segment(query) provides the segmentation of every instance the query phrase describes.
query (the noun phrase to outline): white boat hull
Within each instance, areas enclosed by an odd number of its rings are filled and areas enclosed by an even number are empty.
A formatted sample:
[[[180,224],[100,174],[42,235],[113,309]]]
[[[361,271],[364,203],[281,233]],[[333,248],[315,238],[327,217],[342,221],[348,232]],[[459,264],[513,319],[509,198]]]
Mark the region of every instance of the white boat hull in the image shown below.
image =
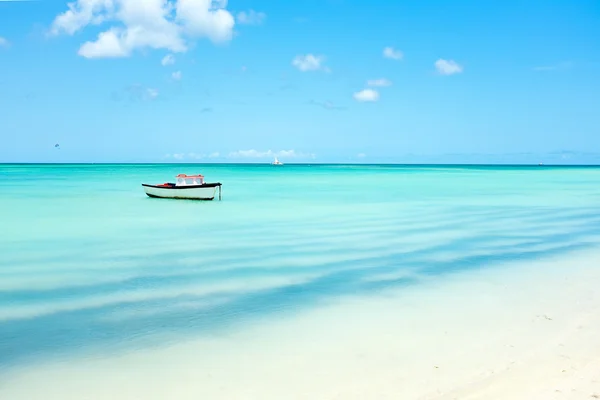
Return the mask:
[[[191,186],[169,187],[162,187],[158,185],[151,185],[143,184],[143,187],[146,193],[149,197],[160,198],[185,199],[196,200],[213,200],[217,191],[221,185],[219,184],[208,184]]]

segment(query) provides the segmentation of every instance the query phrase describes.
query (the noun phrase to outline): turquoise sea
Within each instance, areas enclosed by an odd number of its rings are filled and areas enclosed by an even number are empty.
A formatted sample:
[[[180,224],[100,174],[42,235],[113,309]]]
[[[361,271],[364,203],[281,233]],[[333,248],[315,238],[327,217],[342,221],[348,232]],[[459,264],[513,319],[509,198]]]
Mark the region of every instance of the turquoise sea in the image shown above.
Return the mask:
[[[269,323],[347,296],[370,296],[385,290],[417,287],[425,278],[443,280],[454,272],[496,267],[507,261],[535,259],[597,245],[600,241],[600,167],[321,165],[196,165],[188,164],[126,165],[0,165],[0,372],[44,362],[119,353],[210,335],[224,336],[252,325]],[[173,182],[177,173],[204,174],[207,182],[223,182],[223,200],[208,202],[147,198],[140,183]]]

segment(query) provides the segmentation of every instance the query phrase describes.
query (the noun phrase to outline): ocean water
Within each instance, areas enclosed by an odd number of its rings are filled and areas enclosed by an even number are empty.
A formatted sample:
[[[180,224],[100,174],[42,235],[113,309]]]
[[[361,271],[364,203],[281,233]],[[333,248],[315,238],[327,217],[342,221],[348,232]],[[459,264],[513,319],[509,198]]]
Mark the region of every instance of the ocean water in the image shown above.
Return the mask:
[[[442,280],[456,272],[500,267],[507,262],[535,259],[599,245],[600,239],[600,167],[389,166],[385,165],[176,165],[0,165],[0,372],[44,362],[106,356],[209,336],[220,337],[258,324],[262,326],[328,304],[346,296],[373,296],[388,290],[402,292],[407,286],[416,287],[425,281]],[[207,182],[223,182],[223,200],[207,202],[147,198],[140,184],[172,181],[177,173],[203,173]]]

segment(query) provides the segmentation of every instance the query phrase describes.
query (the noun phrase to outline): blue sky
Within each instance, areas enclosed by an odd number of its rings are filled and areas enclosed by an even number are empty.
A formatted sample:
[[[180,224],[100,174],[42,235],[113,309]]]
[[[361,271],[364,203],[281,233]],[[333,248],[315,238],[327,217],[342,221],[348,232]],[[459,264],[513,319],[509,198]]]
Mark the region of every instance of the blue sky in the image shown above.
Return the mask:
[[[600,163],[600,2],[594,0],[562,1],[448,1],[434,0],[406,1],[310,0],[286,1],[244,0],[217,1],[201,0],[44,0],[24,2],[0,1],[0,162],[265,162],[277,155],[285,162],[523,162]]]

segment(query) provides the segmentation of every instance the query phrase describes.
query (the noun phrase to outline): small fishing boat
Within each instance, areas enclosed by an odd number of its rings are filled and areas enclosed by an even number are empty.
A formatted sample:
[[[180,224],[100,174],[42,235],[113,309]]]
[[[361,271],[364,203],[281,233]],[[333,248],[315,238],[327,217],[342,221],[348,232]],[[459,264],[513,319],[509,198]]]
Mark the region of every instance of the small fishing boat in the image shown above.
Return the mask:
[[[218,187],[219,195],[219,200],[221,200],[221,183],[204,183],[204,175],[192,175],[180,174],[176,176],[176,183],[166,183],[153,185],[151,184],[142,184],[146,194],[150,197],[157,198],[185,199],[198,200],[213,200]]]
[[[274,162],[273,160],[272,165],[283,165],[283,163],[279,161],[277,157],[275,157]]]

